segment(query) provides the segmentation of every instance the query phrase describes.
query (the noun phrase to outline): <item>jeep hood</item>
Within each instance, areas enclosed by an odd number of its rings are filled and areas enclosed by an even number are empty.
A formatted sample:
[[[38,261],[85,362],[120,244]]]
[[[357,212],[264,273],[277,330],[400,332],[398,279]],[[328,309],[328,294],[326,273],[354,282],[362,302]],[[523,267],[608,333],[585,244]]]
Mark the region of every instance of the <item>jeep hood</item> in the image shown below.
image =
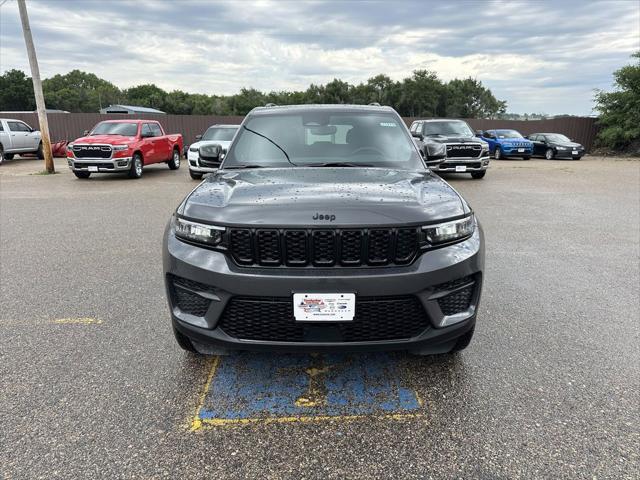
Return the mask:
[[[225,225],[290,226],[312,227],[393,225],[426,223],[461,216],[470,211],[468,206],[455,190],[443,180],[427,171],[411,171],[370,168],[274,168],[219,171],[206,179],[185,199],[178,209],[178,213],[190,219]],[[321,215],[336,216],[334,221],[315,219]]]

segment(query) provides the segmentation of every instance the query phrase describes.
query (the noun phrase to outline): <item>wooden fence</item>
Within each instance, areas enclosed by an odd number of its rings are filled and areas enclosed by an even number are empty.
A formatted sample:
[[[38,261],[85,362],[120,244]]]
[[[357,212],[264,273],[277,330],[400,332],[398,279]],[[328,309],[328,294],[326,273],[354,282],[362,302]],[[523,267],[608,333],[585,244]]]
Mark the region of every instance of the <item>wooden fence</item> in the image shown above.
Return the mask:
[[[131,116],[120,114],[79,113],[48,113],[51,138],[52,142],[64,140],[70,141],[81,136],[85,130],[91,129],[99,121],[110,119],[137,118],[143,118],[159,120],[168,133],[182,133],[186,145],[195,142],[195,136],[203,133],[212,124],[238,124],[242,122],[243,116],[183,115],[149,115]],[[555,119],[523,121],[505,120],[471,119],[465,119],[473,129],[482,129],[505,128],[516,129],[524,135],[540,132],[548,132],[561,133],[584,145],[588,152],[592,148],[597,132],[597,119],[589,117],[564,117]],[[0,112],[0,116],[4,118],[14,118],[23,120],[34,128],[38,127],[37,115],[33,113],[22,113]],[[408,126],[416,118],[404,118]]]

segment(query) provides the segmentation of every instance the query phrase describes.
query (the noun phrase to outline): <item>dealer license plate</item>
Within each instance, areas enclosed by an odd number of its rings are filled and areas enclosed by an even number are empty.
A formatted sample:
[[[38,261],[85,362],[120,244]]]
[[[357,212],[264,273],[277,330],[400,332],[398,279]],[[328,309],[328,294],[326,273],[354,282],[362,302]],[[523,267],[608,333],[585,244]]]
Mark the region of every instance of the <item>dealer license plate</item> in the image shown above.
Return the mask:
[[[518,152],[521,153],[525,151],[525,149],[523,148],[518,148]]]
[[[294,316],[296,321],[330,322],[349,321],[353,320],[355,313],[355,293],[295,293],[293,296],[293,304]]]
[[[578,155],[579,152],[577,150],[573,150],[572,153],[572,155]]]
[[[456,172],[466,172],[467,167],[463,165],[464,166],[456,166],[455,169]]]
[[[96,166],[89,166],[88,169],[89,172],[98,172],[98,167]]]

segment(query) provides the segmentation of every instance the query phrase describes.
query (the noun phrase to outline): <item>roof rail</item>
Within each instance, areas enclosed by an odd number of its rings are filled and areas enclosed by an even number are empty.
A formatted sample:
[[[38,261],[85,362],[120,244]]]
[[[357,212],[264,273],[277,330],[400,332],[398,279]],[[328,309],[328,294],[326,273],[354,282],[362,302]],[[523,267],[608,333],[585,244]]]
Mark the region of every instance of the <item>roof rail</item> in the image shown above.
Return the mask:
[[[267,107],[275,107],[278,105],[274,103],[268,103],[264,106]]]
[[[367,105],[372,106],[379,106],[377,107],[381,106],[380,103],[376,102],[371,102]]]

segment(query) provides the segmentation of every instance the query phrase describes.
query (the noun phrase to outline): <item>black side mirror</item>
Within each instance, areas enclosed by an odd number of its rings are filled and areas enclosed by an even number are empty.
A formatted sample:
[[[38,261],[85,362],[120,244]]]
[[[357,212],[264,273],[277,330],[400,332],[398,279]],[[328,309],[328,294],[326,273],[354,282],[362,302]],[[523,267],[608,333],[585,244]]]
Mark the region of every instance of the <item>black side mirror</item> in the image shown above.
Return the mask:
[[[197,141],[200,141],[202,139],[202,135],[196,135],[195,137]]]
[[[417,131],[411,132],[412,136],[412,137],[422,140],[423,139],[423,135],[419,132]]]
[[[87,136],[89,134],[89,130],[84,130],[83,135],[83,136]]]
[[[222,147],[217,144],[210,144],[198,147],[199,155],[200,160],[210,163],[218,163],[221,161]]]

